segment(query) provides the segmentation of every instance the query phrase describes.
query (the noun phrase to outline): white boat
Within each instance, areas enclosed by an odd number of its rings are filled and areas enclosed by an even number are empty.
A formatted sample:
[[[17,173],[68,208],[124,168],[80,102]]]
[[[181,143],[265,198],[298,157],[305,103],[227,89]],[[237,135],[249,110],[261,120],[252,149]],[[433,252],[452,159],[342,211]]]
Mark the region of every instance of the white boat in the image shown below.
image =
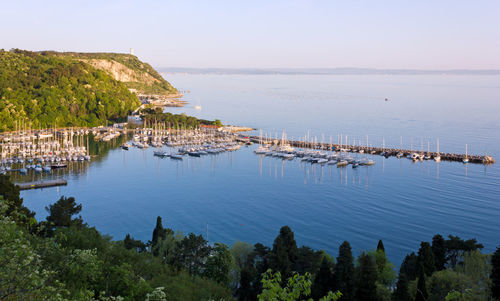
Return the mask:
[[[339,162],[335,159],[333,159],[327,162],[329,163],[326,164],[330,165],[334,165],[338,163]]]
[[[169,156],[168,155],[168,153],[164,151],[154,151],[154,156],[163,157]]]
[[[441,157],[439,151],[439,137],[437,140],[437,155],[434,156],[434,160],[437,162],[440,162],[441,161]]]
[[[328,159],[321,158],[323,159],[319,159],[317,162],[317,163],[322,165],[327,163],[328,161]]]
[[[464,160],[462,160],[464,164],[469,163],[468,155],[467,144],[466,145],[466,149],[465,158],[462,159]]]
[[[171,159],[182,160],[183,158],[181,154],[175,153],[173,154],[171,154],[170,157]]]

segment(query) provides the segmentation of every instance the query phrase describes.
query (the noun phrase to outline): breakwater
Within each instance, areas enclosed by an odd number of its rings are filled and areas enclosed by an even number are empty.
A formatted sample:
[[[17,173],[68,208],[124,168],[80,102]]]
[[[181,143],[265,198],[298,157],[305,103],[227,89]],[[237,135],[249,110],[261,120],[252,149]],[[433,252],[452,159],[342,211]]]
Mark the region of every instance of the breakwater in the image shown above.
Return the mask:
[[[241,138],[247,139],[255,143],[278,145],[289,145],[293,147],[314,149],[335,151],[354,152],[378,155],[383,155],[386,157],[396,156],[394,157],[406,157],[416,153],[422,158],[425,156],[432,158],[440,157],[441,160],[446,161],[451,161],[462,162],[467,158],[469,163],[486,164],[491,164],[495,163],[495,159],[493,157],[485,155],[476,155],[452,153],[424,151],[418,150],[412,150],[400,148],[394,148],[380,147],[327,143],[311,143],[297,140],[279,139],[265,138],[257,136],[248,136],[240,135]]]

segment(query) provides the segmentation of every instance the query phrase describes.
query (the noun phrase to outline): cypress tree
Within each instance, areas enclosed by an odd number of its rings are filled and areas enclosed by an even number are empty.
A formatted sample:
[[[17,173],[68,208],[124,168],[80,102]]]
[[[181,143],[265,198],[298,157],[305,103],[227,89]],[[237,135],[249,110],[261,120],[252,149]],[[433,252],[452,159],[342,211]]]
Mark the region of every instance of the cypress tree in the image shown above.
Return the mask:
[[[339,290],[343,295],[341,299],[344,301],[350,301],[354,300],[354,273],[355,273],[352,253],[350,244],[346,240],[339,246],[339,255],[337,258],[337,263],[335,269],[335,277],[337,286],[335,289]]]
[[[287,226],[283,226],[280,230],[280,234],[276,238],[273,244],[270,266],[276,272],[280,272],[284,281],[286,281],[292,274],[292,268],[297,259],[298,255],[298,250],[296,242],[294,238],[294,234],[291,229]]]
[[[406,275],[408,281],[412,281],[416,279],[418,274],[417,271],[417,266],[418,258],[414,252],[412,252],[412,253],[406,256],[400,268],[400,274],[402,273]]]
[[[416,294],[415,301],[427,301],[428,295],[428,294],[425,277],[424,268],[420,268],[421,272],[420,272],[418,281],[417,286],[417,290]]]
[[[375,250],[379,251],[383,251],[385,254],[385,248],[383,244],[382,240],[379,240],[378,242],[377,249]]]
[[[438,234],[433,237],[432,242],[432,251],[434,256],[435,266],[436,271],[440,271],[445,269],[446,259],[446,245],[444,238],[440,235]]]
[[[151,246],[152,244],[153,255],[157,256],[159,251],[155,248],[159,240],[162,239],[162,240],[166,239],[166,235],[167,233],[166,229],[163,228],[162,224],[162,220],[160,216],[158,216],[157,219],[156,225],[153,232]]]
[[[411,299],[409,292],[408,285],[408,280],[405,274],[404,273],[400,273],[396,284],[396,288],[393,293],[392,298],[393,301],[406,301]]]
[[[331,265],[325,255],[322,260],[320,268],[318,272],[315,277],[313,284],[311,288],[312,293],[311,294],[314,300],[320,299],[322,297],[326,295],[329,291],[333,291],[333,274],[331,270]]]
[[[423,268],[423,272],[424,272],[426,276],[430,276],[435,270],[435,264],[434,257],[431,246],[428,242],[421,242],[421,244],[420,248],[418,252],[418,266],[419,268]],[[421,271],[419,269],[419,275]]]
[[[491,259],[492,270],[490,276],[492,283],[491,289],[492,291],[492,297],[496,299],[500,300],[500,247],[498,247],[494,253]]]
[[[377,279],[377,273],[374,258],[363,252],[358,259],[359,267],[358,265],[356,274],[355,297],[355,301],[377,301],[377,287],[376,283]]]

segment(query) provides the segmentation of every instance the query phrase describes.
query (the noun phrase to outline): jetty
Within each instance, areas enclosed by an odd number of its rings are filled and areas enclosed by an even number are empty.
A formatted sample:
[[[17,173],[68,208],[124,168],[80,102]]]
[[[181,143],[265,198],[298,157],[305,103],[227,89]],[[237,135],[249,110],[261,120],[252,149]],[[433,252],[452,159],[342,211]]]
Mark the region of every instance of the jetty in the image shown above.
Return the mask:
[[[31,189],[44,188],[58,186],[65,186],[67,185],[67,181],[63,179],[57,179],[55,180],[47,180],[30,182],[16,183],[15,185],[19,186],[20,190],[26,190]]]
[[[433,158],[439,156],[444,161],[451,161],[462,162],[466,157],[469,161],[469,163],[484,164],[491,164],[495,163],[495,159],[493,157],[485,155],[476,155],[452,153],[440,152],[435,152],[419,150],[412,150],[400,148],[395,148],[379,147],[355,145],[317,142],[313,143],[295,140],[281,139],[265,138],[257,136],[253,136],[239,135],[243,138],[256,143],[276,145],[288,145],[293,147],[314,149],[321,150],[337,151],[358,153],[361,151],[362,153],[376,155],[381,155],[388,157],[394,156],[395,157],[410,156],[415,153]]]

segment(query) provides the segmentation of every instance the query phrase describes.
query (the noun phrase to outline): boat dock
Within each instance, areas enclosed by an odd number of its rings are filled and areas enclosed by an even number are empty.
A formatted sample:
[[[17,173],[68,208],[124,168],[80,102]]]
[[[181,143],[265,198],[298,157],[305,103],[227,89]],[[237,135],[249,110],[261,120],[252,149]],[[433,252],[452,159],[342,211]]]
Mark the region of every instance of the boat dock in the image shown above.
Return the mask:
[[[439,152],[434,152],[418,150],[413,150],[397,148],[377,147],[369,146],[321,143],[305,143],[304,141],[264,138],[257,136],[249,136],[239,135],[255,143],[271,144],[276,145],[284,143],[293,147],[335,151],[354,152],[362,152],[366,154],[383,155],[387,157],[400,155],[405,157],[414,153],[422,154],[433,158],[440,155],[442,161],[454,161],[461,162],[468,157],[469,163],[486,164],[491,164],[495,163],[495,159],[493,157],[485,155],[476,155]]]
[[[31,189],[44,188],[58,186],[65,186],[67,185],[67,181],[62,179],[57,179],[55,180],[47,180],[30,182],[16,183],[15,185],[19,186],[20,190],[26,190]]]

